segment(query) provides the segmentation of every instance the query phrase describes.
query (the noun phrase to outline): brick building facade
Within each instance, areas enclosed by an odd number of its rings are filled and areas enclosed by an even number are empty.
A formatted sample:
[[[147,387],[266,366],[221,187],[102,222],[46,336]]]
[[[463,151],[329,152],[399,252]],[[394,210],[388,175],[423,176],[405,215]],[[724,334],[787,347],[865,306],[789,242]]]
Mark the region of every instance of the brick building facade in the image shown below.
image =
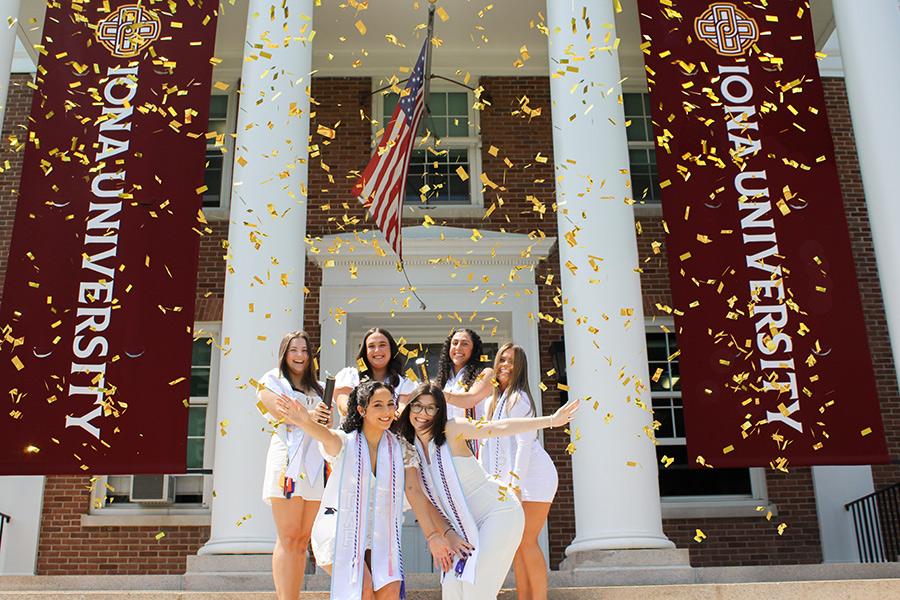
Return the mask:
[[[546,77],[483,77],[479,84],[491,92],[492,104],[480,113],[482,171],[501,187],[484,192],[484,206],[497,205],[491,216],[435,219],[440,224],[473,229],[556,235],[549,82]],[[82,518],[90,512],[92,482],[89,477],[50,476],[45,484],[37,573],[44,575],[85,574],[183,574],[185,562],[209,537],[209,526],[94,526]],[[689,548],[693,566],[791,564],[818,563],[822,557],[811,469],[791,468],[789,473],[765,472],[768,503],[778,509],[771,521],[764,516],[664,518],[664,532],[681,548]],[[311,131],[316,132],[318,123],[337,128],[337,137],[330,141],[313,132],[311,143],[320,146],[321,155],[310,160],[307,235],[313,238],[367,226],[362,208],[352,197],[347,173],[361,168],[368,156],[372,132],[369,121],[360,118],[360,111],[370,113],[372,82],[369,78],[322,78],[314,79],[312,93],[318,101]],[[873,467],[876,489],[900,481],[900,403],[844,85],[841,79],[824,79],[827,104],[885,428],[894,465]],[[13,76],[3,131],[0,182],[0,283],[4,277],[32,93],[29,75]],[[562,340],[558,255],[556,248],[536,272],[540,298],[540,373],[548,389],[542,394],[545,410],[559,405],[559,394],[553,378],[545,375],[554,369],[553,344]],[[662,316],[656,305],[672,305],[664,252],[654,253],[652,242],[665,243],[659,207],[637,206],[645,315]],[[202,238],[198,277],[196,321],[221,320],[225,272],[223,241],[227,238],[228,221],[210,219],[212,233]],[[560,431],[548,431],[544,441],[559,470],[559,491],[549,518],[550,567],[557,566],[575,533],[571,469],[565,453],[568,437]],[[305,327],[317,341],[321,270],[309,261],[306,276]],[[540,116],[528,116],[521,110],[525,96],[531,108],[542,108]],[[412,214],[403,223],[421,225],[422,215]],[[693,540],[698,528],[708,536],[701,544]],[[788,525],[781,535],[776,528],[780,522]],[[498,149],[495,157],[486,150],[492,146]],[[539,152],[547,162],[534,160]]]

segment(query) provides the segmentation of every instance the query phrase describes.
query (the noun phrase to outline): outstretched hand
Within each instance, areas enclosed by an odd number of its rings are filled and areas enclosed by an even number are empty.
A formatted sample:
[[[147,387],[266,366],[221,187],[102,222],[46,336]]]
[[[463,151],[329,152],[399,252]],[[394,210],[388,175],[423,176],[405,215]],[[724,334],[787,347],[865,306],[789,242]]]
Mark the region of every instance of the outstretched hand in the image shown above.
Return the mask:
[[[558,427],[566,425],[572,421],[580,406],[580,399],[575,399],[568,402],[554,413],[551,418],[551,427]]]
[[[292,425],[301,426],[310,420],[307,410],[297,402],[280,394],[277,397],[277,405],[279,416]]]

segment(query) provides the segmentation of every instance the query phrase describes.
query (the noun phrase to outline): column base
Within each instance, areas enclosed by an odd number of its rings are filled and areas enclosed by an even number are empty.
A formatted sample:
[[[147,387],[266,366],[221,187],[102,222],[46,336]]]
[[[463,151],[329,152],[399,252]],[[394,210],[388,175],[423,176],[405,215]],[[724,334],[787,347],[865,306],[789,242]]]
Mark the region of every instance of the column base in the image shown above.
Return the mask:
[[[267,538],[222,538],[220,539],[211,539],[198,550],[197,555],[243,554],[272,554],[275,544],[274,540]]]
[[[607,537],[580,538],[576,537],[565,551],[567,557],[577,553],[595,551],[638,550],[643,549],[656,550],[675,549],[675,544],[663,535],[650,535],[639,533],[629,535],[629,532],[620,532],[620,534]]]
[[[566,552],[567,556],[559,566],[559,573],[569,585],[578,586],[620,585],[682,584],[695,583],[697,575],[690,565],[689,550],[671,547],[650,549],[621,549],[572,551],[571,545]]]

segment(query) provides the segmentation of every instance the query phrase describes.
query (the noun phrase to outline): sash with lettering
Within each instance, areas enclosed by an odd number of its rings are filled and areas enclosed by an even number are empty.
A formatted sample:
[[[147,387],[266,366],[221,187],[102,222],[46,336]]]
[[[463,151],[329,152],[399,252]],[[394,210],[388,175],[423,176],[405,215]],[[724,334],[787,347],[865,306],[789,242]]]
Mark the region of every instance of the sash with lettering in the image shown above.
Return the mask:
[[[872,365],[821,81],[818,76],[808,2],[789,0],[765,4],[727,2],[639,0],[639,8],[656,141],[664,217],[669,231],[666,241],[674,307],[663,307],[675,315],[689,463],[728,467],[882,463],[888,460]]]
[[[372,470],[368,443],[361,431],[353,431],[346,436],[339,470],[330,477],[325,489],[321,506],[326,510],[337,505],[335,540],[330,596],[331,600],[359,600],[362,596],[363,572],[368,531]],[[401,581],[400,597],[405,599],[405,586],[401,544],[405,475],[401,444],[392,432],[385,432],[380,440],[377,453],[372,525],[371,570],[375,592],[393,581]]]
[[[12,410],[0,418],[0,474],[131,473],[184,473],[197,261],[200,236],[206,234],[201,205],[217,2],[169,3],[113,0],[84,4],[50,3],[45,13],[43,44],[25,147],[21,184],[0,311],[0,378]]]

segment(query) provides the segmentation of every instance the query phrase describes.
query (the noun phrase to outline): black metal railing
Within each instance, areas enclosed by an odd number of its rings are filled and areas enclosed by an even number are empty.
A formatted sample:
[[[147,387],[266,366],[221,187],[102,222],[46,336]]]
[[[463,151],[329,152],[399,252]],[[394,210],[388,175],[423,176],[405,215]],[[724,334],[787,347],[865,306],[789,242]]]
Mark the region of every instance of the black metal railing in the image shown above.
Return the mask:
[[[889,487],[860,498],[845,505],[845,509],[851,512],[853,519],[855,534],[861,562],[868,563],[900,561],[900,482]]]
[[[5,523],[11,521],[11,517],[4,513],[0,513],[0,548],[2,548],[2,543],[4,527]]]

